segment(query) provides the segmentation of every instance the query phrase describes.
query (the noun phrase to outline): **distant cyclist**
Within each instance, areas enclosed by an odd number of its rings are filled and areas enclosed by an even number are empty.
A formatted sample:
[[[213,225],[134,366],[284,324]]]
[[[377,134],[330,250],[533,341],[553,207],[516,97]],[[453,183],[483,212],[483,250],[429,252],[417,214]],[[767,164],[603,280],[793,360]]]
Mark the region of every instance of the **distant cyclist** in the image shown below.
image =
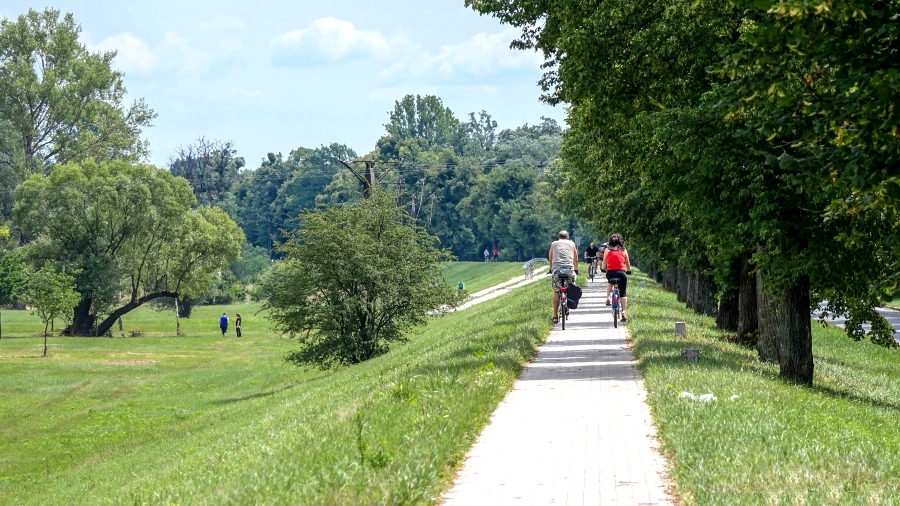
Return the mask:
[[[628,253],[624,246],[624,242],[621,234],[616,233],[611,236],[608,244],[608,248],[604,254],[601,269],[606,272],[607,280],[618,279],[619,293],[621,304],[621,322],[627,322],[626,312],[627,306],[627,279],[626,274],[631,274],[631,267]],[[606,306],[611,305],[610,297],[612,290],[612,284],[607,284]]]
[[[558,233],[558,240],[552,243],[548,252],[549,271],[552,275],[552,279],[554,291],[553,300],[553,323],[558,323],[559,305],[559,290],[564,280],[573,283],[576,281],[576,276],[578,269],[578,254],[577,247],[573,241],[569,240],[569,235],[567,231],[563,230]]]
[[[585,250],[584,255],[585,261],[596,270],[599,251],[600,251],[598,247],[596,247],[594,242],[591,242],[588,248]]]

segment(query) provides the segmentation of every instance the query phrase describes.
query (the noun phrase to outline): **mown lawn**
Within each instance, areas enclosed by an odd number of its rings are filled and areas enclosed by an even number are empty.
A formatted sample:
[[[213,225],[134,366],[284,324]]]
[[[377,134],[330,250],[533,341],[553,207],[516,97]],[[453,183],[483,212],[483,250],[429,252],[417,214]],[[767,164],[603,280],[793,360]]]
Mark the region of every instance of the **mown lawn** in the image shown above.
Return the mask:
[[[444,277],[448,284],[455,287],[460,279],[464,282],[467,293],[472,294],[476,292],[507,281],[514,277],[524,275],[523,263],[515,262],[449,262],[444,264]]]
[[[815,381],[811,389],[780,381],[777,366],[758,363],[755,351],[728,343],[710,318],[697,316],[645,277],[637,275],[629,294],[630,312],[629,328],[644,377],[655,422],[681,498],[688,504],[900,504],[900,352],[850,340],[840,329],[814,324]],[[713,393],[719,400],[704,404],[679,397],[682,391],[698,394]],[[681,348],[700,348],[702,357],[697,364],[680,361]],[[687,321],[688,338],[674,337],[674,321]],[[644,290],[636,287],[641,278],[650,284]]]
[[[182,323],[186,336],[175,338],[172,312],[158,313],[143,309],[125,318],[125,332],[142,331],[145,338],[50,338],[50,356],[42,359],[37,327],[24,312],[3,311],[4,338],[0,343],[0,504],[433,504],[454,476],[456,467],[538,344],[549,334],[549,323],[531,308],[544,301],[548,287],[537,283],[475,307],[439,318],[387,355],[357,366],[332,371],[302,370],[281,360],[294,343],[275,334],[253,305],[197,308],[192,318]],[[244,315],[245,339],[220,338],[216,318],[223,311]]]

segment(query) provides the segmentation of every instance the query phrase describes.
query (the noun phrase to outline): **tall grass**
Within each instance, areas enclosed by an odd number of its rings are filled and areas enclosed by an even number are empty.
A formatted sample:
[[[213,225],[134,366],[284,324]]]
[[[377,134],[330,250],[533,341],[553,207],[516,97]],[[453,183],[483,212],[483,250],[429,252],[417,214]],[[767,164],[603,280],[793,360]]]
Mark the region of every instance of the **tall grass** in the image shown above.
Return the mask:
[[[629,329],[649,394],[649,400],[663,449],[670,463],[679,495],[688,504],[900,504],[900,353],[865,342],[853,342],[839,329],[814,323],[815,379],[811,389],[787,383],[779,379],[777,366],[758,362],[755,351],[729,343],[711,319],[694,314],[644,276],[650,286],[629,289]],[[684,391],[696,394],[713,393],[719,400],[706,404],[680,397]],[[681,348],[699,348],[701,359],[695,363],[680,360]],[[674,322],[687,322],[688,338],[674,337]]]
[[[219,338],[216,316],[226,309],[233,316],[234,307],[199,308],[186,326],[187,337],[95,338],[51,338],[51,357],[37,358],[36,338],[2,339],[0,347],[0,504],[433,504],[452,479],[457,465],[538,345],[549,332],[549,321],[533,308],[546,304],[548,285],[537,283],[464,311],[439,318],[403,346],[367,363],[335,371],[301,370],[280,360],[295,344],[270,331],[262,315],[247,319],[254,307],[243,307],[245,339]],[[125,323],[150,333],[155,326],[175,323],[140,321],[158,314],[139,311]]]

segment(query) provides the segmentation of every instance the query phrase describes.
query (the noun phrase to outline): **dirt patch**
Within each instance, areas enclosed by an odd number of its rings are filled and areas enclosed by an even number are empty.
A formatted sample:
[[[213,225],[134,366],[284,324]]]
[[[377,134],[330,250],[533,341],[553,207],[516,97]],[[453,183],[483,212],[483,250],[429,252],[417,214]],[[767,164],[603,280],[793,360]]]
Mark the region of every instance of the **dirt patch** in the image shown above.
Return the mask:
[[[115,365],[152,365],[156,364],[156,360],[109,360],[104,363]]]

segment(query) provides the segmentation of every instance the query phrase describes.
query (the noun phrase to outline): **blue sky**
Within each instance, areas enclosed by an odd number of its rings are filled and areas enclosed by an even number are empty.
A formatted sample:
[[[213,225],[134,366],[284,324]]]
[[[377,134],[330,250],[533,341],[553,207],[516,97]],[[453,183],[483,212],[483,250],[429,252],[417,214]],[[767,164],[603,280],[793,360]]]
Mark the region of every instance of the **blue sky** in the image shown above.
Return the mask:
[[[205,1],[60,1],[52,7],[72,13],[83,28],[82,41],[93,50],[119,50],[115,65],[124,72],[130,98],[143,98],[160,115],[145,135],[151,142],[151,162],[164,165],[178,145],[189,143],[200,135],[233,142],[250,167],[256,167],[264,154],[336,142],[345,143],[362,154],[370,150],[381,135],[394,101],[408,93],[437,95],[461,118],[474,111],[488,110],[503,128],[538,122],[543,115],[563,121],[564,109],[539,102],[540,55],[507,48],[519,32],[463,7],[463,0],[391,1]],[[15,0],[0,3],[0,17],[14,17],[29,10],[46,7]]]

